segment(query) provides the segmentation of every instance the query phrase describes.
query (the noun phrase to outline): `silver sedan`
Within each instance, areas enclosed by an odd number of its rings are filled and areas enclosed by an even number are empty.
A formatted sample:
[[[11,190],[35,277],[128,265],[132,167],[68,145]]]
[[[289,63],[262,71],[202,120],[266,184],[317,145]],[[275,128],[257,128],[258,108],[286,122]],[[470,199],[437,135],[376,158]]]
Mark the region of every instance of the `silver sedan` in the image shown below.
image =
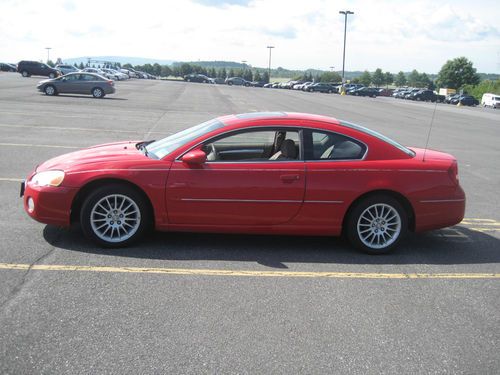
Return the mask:
[[[38,90],[50,96],[62,93],[79,94],[85,94],[92,95],[96,98],[103,98],[105,95],[115,93],[114,82],[97,74],[89,73],[70,73],[68,74],[54,79],[44,80],[37,85]]]

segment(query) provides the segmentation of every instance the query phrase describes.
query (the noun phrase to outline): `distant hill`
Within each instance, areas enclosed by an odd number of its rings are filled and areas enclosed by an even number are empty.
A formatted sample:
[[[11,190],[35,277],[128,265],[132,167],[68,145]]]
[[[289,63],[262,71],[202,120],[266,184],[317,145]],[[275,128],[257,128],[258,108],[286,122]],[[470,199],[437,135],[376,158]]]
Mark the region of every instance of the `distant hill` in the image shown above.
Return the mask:
[[[75,63],[80,64],[80,62],[87,64],[89,57],[91,60],[111,62],[115,62],[123,64],[129,63],[135,66],[136,65],[152,64],[157,63],[161,65],[170,65],[174,63],[174,60],[169,60],[149,58],[138,57],[120,56],[88,56],[84,57],[79,57],[62,59],[64,63],[73,65]]]

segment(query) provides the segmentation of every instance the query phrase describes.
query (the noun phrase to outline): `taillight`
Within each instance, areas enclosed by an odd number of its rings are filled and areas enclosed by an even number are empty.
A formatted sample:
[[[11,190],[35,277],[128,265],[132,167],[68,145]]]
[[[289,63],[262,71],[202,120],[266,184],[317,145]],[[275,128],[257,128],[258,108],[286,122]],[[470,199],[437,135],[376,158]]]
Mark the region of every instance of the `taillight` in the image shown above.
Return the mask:
[[[456,160],[454,160],[448,170],[448,175],[449,173],[450,178],[453,182],[453,183],[458,185],[459,181],[458,176],[458,164]]]
[[[108,82],[112,87],[114,84],[113,80],[109,80]]]

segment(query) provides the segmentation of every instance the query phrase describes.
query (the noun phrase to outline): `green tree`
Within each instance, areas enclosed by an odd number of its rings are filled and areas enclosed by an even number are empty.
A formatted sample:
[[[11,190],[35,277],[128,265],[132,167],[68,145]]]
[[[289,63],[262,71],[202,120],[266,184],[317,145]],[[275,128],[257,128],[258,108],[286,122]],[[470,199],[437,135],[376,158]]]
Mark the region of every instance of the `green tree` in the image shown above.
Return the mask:
[[[84,66],[83,62],[80,62],[80,64],[78,66],[79,69],[82,70],[86,67]]]
[[[252,74],[251,70],[247,69],[246,68],[243,72],[242,77],[243,78],[248,81],[252,81]]]
[[[360,83],[366,86],[368,86],[371,84],[372,80],[371,74],[367,71],[365,70],[361,76],[359,78]]]
[[[190,64],[186,63],[182,63],[180,67],[180,75],[183,76],[193,73],[193,68]]]
[[[256,71],[255,72],[253,76],[253,81],[261,82],[262,81],[262,77],[259,72],[258,70]]]
[[[55,65],[53,61],[52,60],[48,60],[47,63],[47,65],[51,66],[49,67],[54,67]]]
[[[407,84],[407,80],[405,75],[404,72],[400,71],[397,75],[394,81],[395,85],[399,87],[404,86]]]
[[[267,83],[271,82],[270,81],[270,79],[268,71],[267,70],[263,73],[262,78],[262,82]]]
[[[338,73],[334,72],[325,72],[319,77],[319,81],[322,82],[332,82],[337,83],[341,82],[342,78],[341,77]]]
[[[442,87],[458,89],[462,88],[465,85],[476,85],[480,82],[480,78],[476,70],[473,66],[473,63],[464,57],[459,57],[452,60],[448,60],[443,66],[438,74],[437,80],[438,86]]]
[[[228,77],[234,77],[235,75],[235,71],[232,69],[234,68],[230,68],[228,73]]]
[[[384,75],[384,84],[388,86],[392,84],[394,81],[394,76],[393,74],[389,72],[385,72]]]
[[[419,86],[420,80],[420,75],[416,69],[414,69],[409,75],[407,80],[409,85],[412,86]]]
[[[172,71],[168,65],[163,65],[162,67],[161,65],[161,70],[160,75],[163,77],[167,77],[171,75],[172,75]]]
[[[500,79],[494,80],[496,81],[490,80],[483,80],[480,84],[476,85],[466,85],[463,87],[464,91],[475,97],[477,100],[481,101],[482,97],[484,93],[492,93],[500,96]]]
[[[385,81],[385,77],[382,71],[382,69],[378,68],[377,68],[373,74],[372,77],[372,83],[377,87],[381,86],[384,82]]]
[[[158,63],[154,63],[153,66],[153,72],[152,74],[156,76],[160,76],[161,74],[162,68]]]

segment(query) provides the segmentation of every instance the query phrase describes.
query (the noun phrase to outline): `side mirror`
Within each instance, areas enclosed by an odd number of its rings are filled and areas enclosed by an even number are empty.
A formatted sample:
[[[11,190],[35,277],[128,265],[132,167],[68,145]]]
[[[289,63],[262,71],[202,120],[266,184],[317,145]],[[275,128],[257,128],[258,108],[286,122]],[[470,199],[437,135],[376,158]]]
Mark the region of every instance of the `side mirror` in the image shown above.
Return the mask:
[[[194,150],[189,152],[184,155],[181,159],[184,163],[195,165],[197,165],[205,163],[207,159],[207,155],[204,151],[197,149],[199,150]]]

